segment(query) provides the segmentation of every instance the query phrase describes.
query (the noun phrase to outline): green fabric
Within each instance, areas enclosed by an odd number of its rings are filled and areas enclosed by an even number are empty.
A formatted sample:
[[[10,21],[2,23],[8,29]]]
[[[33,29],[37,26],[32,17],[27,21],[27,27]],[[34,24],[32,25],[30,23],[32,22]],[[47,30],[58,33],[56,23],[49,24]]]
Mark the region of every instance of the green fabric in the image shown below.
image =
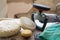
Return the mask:
[[[60,24],[55,24],[53,25],[52,25],[44,30],[44,32],[42,32],[39,36],[39,40],[60,40]]]

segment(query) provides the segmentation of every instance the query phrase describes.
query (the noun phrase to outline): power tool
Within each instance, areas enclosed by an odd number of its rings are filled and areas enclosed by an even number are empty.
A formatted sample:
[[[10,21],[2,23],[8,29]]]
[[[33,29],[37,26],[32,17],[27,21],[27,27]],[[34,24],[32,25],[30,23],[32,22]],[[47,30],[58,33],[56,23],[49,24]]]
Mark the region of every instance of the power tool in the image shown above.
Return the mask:
[[[33,4],[33,8],[35,8],[38,9],[39,11],[35,13],[33,12],[31,17],[32,19],[36,23],[36,28],[40,30],[43,31],[46,25],[48,20],[46,15],[43,13],[43,11],[49,11],[50,10],[50,7],[49,6],[43,5],[42,4],[37,4],[37,3],[35,3]],[[41,23],[42,24],[42,27],[38,25],[37,25],[37,21],[40,21],[38,22],[39,25]],[[39,23],[40,22],[40,23]]]

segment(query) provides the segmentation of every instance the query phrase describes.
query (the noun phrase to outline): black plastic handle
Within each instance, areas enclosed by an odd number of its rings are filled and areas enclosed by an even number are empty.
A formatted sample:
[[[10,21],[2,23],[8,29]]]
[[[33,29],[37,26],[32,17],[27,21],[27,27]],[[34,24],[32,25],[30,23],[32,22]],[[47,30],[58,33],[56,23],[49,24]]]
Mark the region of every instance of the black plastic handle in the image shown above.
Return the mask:
[[[36,29],[43,31],[44,31],[45,28],[48,21],[47,17],[46,19],[45,19],[43,24],[44,24],[42,28],[37,25],[36,24]],[[35,24],[34,18],[34,14],[32,14],[31,18]]]

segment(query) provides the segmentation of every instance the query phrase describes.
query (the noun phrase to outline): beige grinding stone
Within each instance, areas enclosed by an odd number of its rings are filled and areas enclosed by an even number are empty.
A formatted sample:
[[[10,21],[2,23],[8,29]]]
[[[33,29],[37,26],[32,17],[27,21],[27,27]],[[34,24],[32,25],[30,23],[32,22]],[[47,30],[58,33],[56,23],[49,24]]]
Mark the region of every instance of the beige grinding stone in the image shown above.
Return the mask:
[[[25,29],[28,29],[33,30],[37,27],[36,26],[32,20],[30,18],[26,17],[21,17],[20,19],[21,23],[21,27]]]
[[[13,20],[3,20],[1,21],[0,22],[0,37],[8,37],[18,33],[20,30],[20,25],[16,22]]]

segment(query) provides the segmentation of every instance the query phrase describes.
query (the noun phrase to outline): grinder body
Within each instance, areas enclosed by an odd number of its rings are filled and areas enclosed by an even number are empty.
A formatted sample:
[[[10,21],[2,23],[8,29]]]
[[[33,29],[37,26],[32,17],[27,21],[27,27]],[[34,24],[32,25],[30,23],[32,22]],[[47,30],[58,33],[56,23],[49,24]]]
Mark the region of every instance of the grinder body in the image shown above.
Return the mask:
[[[43,31],[47,23],[47,19],[48,20],[46,15],[42,13],[44,12],[42,11],[49,11],[50,9],[50,7],[44,5],[38,4],[33,4],[33,7],[39,10],[39,11],[35,13],[33,11],[32,16],[32,20],[36,23],[35,19],[36,20],[37,20],[41,23],[43,23],[42,27],[41,27],[36,24],[36,28],[42,31]]]

